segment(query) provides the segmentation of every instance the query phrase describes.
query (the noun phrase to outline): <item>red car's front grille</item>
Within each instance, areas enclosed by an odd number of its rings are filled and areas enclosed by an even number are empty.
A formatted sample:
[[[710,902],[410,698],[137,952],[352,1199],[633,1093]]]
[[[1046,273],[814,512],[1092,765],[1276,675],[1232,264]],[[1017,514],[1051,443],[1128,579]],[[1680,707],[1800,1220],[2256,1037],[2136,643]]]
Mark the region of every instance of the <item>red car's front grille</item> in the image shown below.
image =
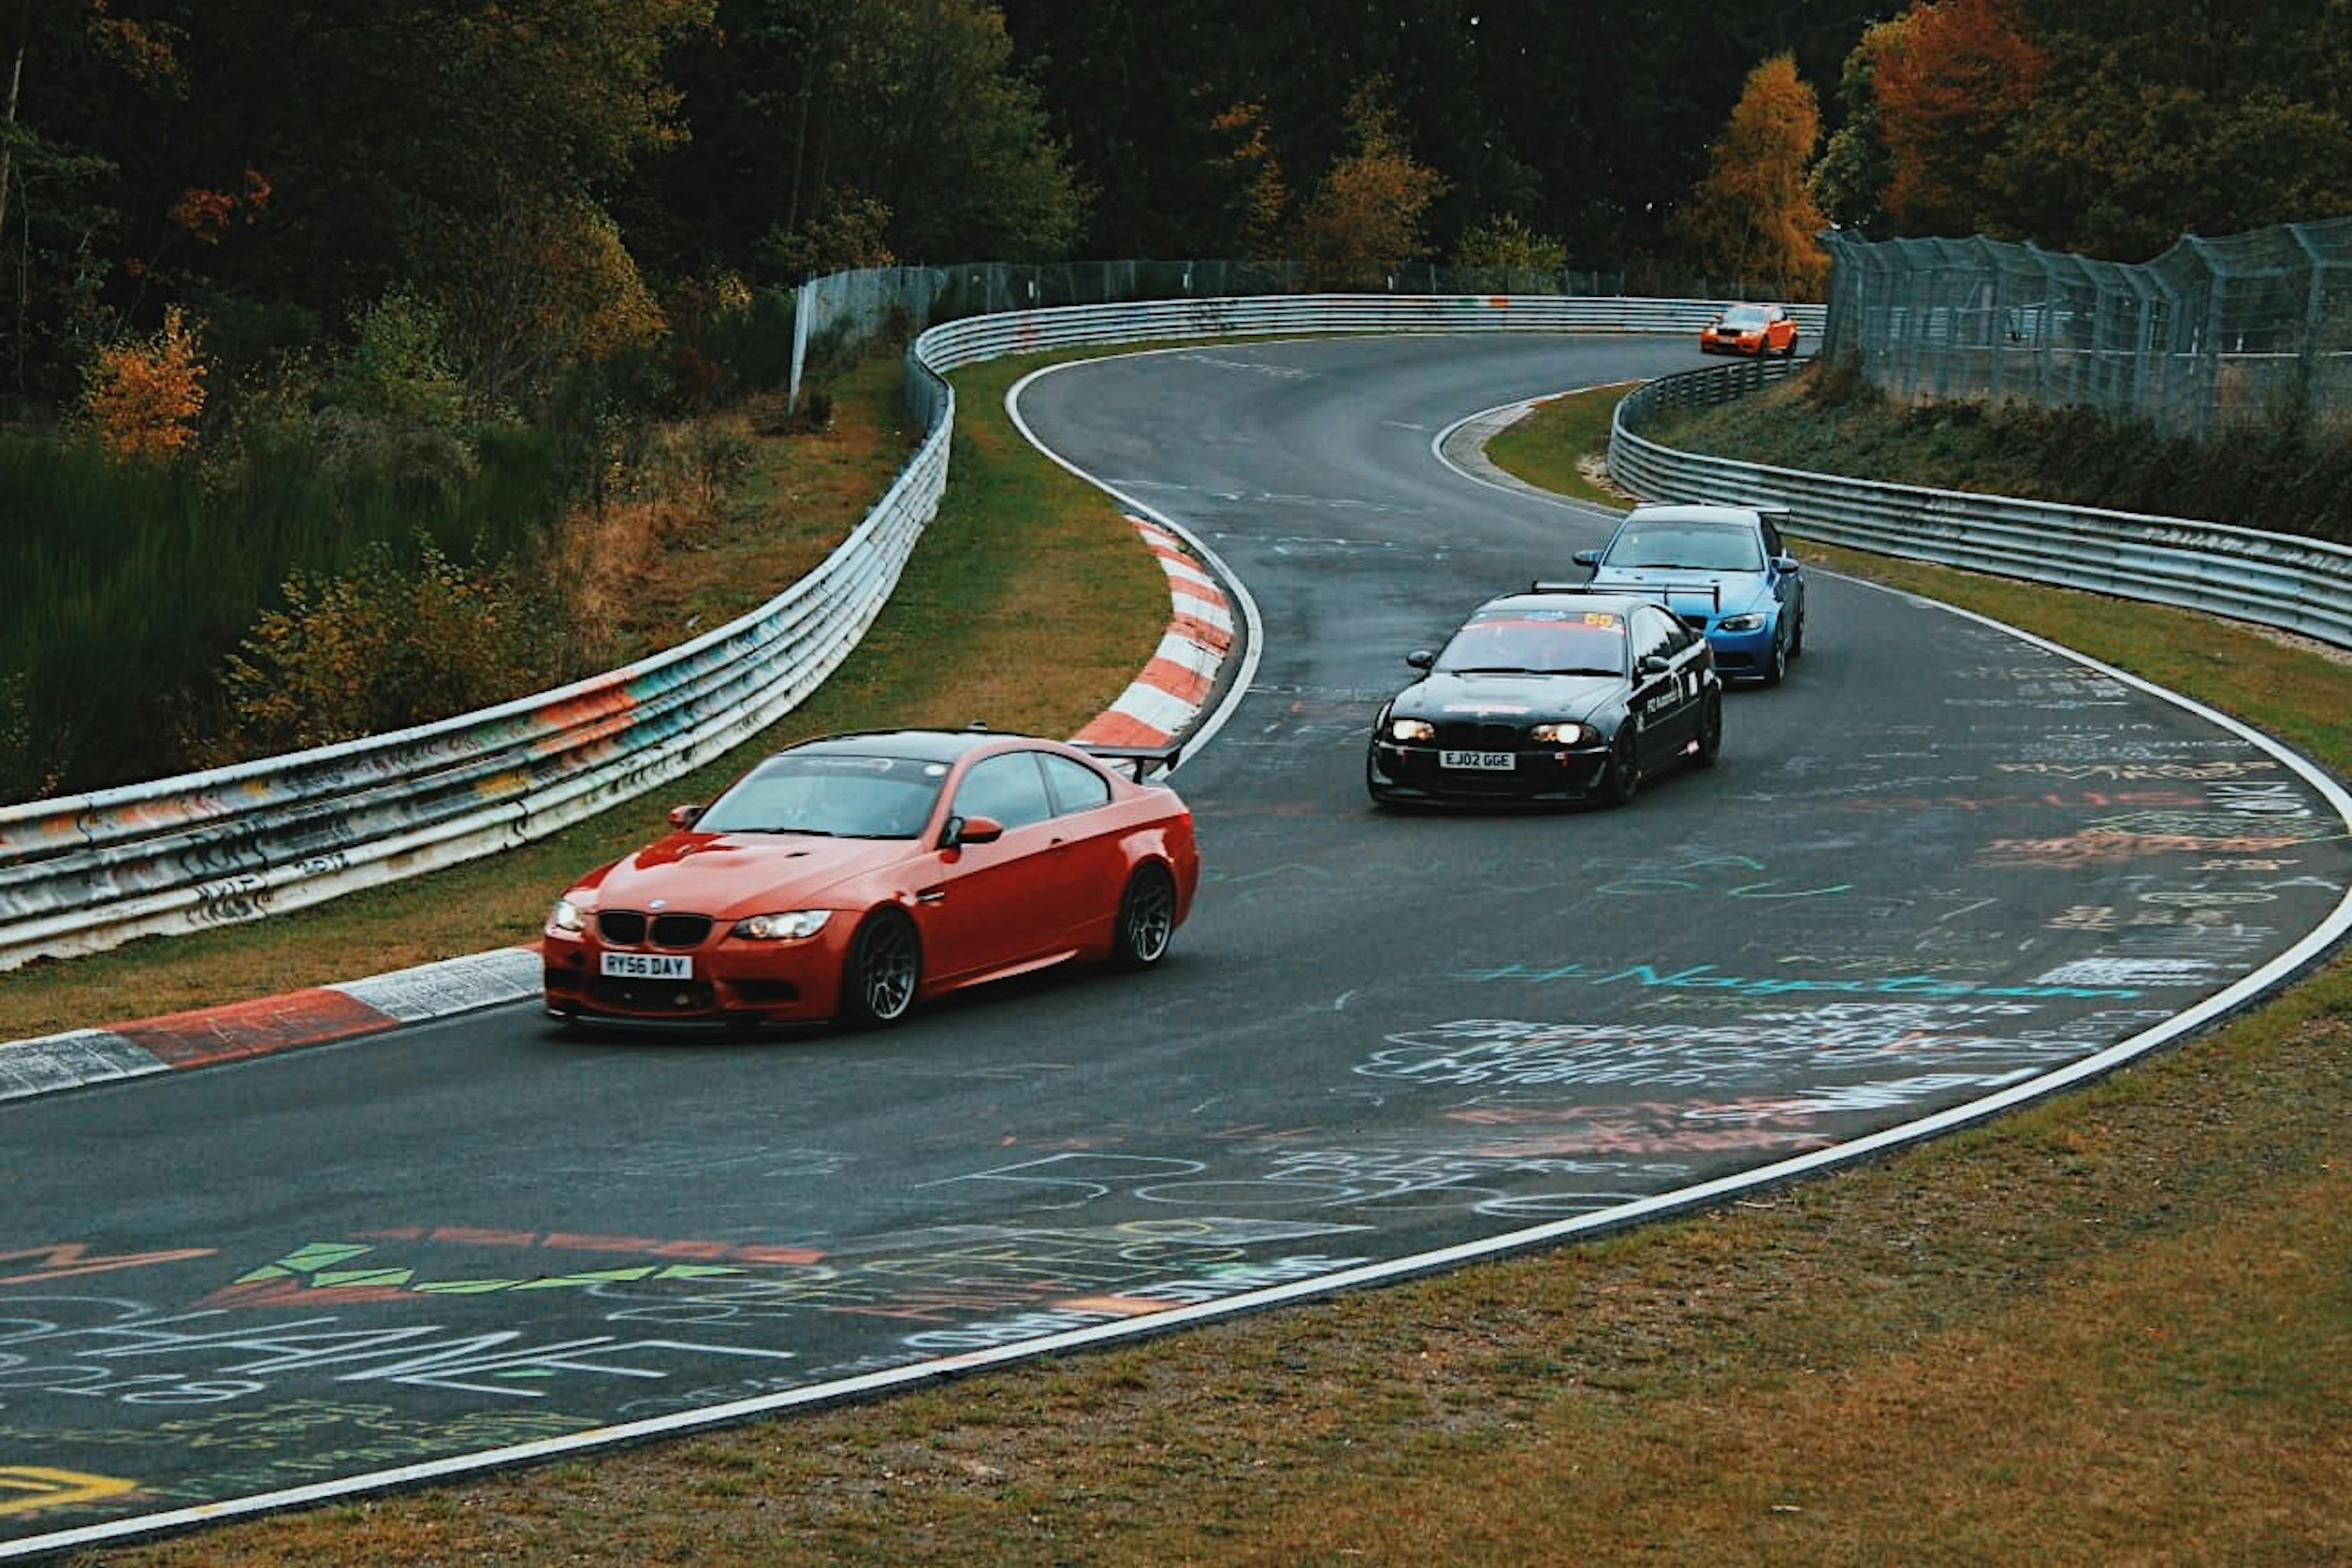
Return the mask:
[[[644,946],[649,936],[653,946],[670,949],[686,949],[698,946],[709,938],[713,922],[709,916],[696,914],[661,914],[649,918],[637,910],[604,910],[597,915],[597,931],[604,941],[610,945],[624,947]]]

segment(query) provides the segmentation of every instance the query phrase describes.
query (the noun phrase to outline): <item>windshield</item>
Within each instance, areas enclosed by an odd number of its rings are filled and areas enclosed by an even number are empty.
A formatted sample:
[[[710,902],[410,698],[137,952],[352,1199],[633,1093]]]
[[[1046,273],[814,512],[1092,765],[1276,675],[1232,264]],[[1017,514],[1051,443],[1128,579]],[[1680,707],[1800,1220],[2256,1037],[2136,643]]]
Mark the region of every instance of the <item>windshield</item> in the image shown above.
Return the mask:
[[[912,838],[922,833],[949,771],[946,763],[936,760],[827,753],[784,754],[768,760],[721,795],[693,825],[698,832],[797,834],[849,837]]]
[[[1642,526],[1628,526],[1612,541],[1602,559],[1603,565],[1622,568],[1644,567],[1747,572],[1762,571],[1763,560],[1759,539],[1752,528],[1736,524],[1663,522]]]
[[[1578,611],[1521,611],[1477,618],[1459,630],[1439,656],[1434,668],[1443,673],[1514,673],[1623,675],[1626,632],[1621,616],[1612,613]]]
[[[1768,323],[1769,314],[1761,306],[1737,306],[1726,311],[1722,319],[1724,325],[1736,328],[1762,326]]]

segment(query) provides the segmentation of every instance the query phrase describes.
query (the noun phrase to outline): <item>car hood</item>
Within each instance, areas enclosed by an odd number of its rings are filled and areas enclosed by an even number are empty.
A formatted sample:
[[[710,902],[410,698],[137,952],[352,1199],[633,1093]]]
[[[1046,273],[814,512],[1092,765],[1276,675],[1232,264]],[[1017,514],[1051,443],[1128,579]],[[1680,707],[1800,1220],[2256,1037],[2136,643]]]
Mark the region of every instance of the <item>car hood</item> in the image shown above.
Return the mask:
[[[1402,691],[1393,700],[1392,715],[1437,721],[1486,719],[1535,722],[1551,719],[1581,721],[1625,690],[1626,682],[1619,677],[1433,674]]]
[[[1599,589],[1666,589],[1670,605],[1677,611],[1712,607],[1716,593],[1720,592],[1720,614],[1728,616],[1766,606],[1773,597],[1763,573],[1732,571],[1644,567],[1605,569],[1592,579],[1590,586]]]
[[[784,834],[709,834],[687,832],[670,836],[612,864],[588,880],[599,908],[646,910],[658,908],[724,918],[805,907],[823,907],[824,894],[839,884],[908,858],[918,852],[917,840],[841,838]]]

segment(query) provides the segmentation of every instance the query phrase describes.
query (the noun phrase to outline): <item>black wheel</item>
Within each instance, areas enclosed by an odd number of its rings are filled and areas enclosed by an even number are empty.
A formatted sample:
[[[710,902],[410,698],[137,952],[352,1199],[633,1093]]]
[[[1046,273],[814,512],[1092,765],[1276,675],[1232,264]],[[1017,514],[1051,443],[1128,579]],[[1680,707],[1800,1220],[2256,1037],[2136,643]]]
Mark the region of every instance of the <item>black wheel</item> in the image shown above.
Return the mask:
[[[1117,968],[1134,972],[1158,964],[1167,952],[1175,927],[1177,899],[1173,879],[1163,866],[1149,863],[1133,873],[1121,898],[1113,935],[1112,960]]]
[[[1765,687],[1776,687],[1781,684],[1787,674],[1789,653],[1789,646],[1785,639],[1776,637],[1769,654],[1768,667],[1763,678]]]
[[[902,1020],[912,1008],[919,979],[919,942],[911,921],[896,910],[882,910],[868,917],[855,937],[845,966],[837,1019],[845,1026],[862,1029],[885,1027]]]
[[[1794,621],[1789,649],[1789,657],[1793,660],[1803,654],[1805,622],[1801,608]]]
[[[1637,792],[1641,781],[1636,738],[1630,716],[1612,746],[1604,768],[1601,797],[1608,805],[1620,807],[1630,802]]]
[[[1698,747],[1694,758],[1698,766],[1710,768],[1716,765],[1720,752],[1722,738],[1722,713],[1720,694],[1710,690],[1705,699],[1696,739]]]

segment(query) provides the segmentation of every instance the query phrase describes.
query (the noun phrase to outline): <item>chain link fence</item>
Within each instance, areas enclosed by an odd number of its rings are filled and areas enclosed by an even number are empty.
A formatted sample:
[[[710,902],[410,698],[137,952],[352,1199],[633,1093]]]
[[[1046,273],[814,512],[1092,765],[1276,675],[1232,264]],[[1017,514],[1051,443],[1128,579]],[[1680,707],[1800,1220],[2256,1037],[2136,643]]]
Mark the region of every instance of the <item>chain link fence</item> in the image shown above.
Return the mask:
[[[1984,238],[1869,240],[1835,232],[1825,238],[1834,261],[1822,355],[1854,357],[1867,380],[1896,400],[2014,400],[2045,407],[2083,406],[2173,434],[2209,439],[2237,427],[2273,422],[2344,426],[2352,416],[2352,216],[2210,239],[2190,235],[2147,264],[2119,264]]]

